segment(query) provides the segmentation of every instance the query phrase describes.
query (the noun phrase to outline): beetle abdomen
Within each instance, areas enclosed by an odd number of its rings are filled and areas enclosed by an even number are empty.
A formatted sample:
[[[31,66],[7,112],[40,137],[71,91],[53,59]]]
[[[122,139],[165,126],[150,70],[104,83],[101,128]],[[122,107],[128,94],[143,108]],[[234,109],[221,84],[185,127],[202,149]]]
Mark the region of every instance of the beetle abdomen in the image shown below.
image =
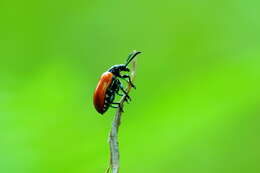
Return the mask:
[[[110,72],[106,72],[102,74],[97,86],[94,93],[93,99],[94,105],[97,111],[102,114],[107,110],[109,105],[108,106],[105,102],[107,89],[109,88],[113,80],[113,74]]]

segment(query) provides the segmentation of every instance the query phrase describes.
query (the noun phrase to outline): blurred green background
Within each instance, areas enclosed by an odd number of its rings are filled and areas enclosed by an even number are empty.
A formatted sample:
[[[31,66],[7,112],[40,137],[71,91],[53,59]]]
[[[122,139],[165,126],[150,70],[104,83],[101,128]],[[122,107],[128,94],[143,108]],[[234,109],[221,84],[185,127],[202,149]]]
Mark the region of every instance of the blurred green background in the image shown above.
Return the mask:
[[[138,89],[131,92],[133,101],[125,107],[125,112],[120,130],[121,173],[159,173],[260,173],[260,91],[260,1],[229,0],[211,1],[198,0],[178,1],[126,1],[82,0],[69,1],[55,0],[36,1],[0,0],[0,27],[0,75],[1,79],[0,92],[0,173],[103,173],[107,167],[109,158],[108,135],[115,110],[111,109],[103,117],[95,111],[92,102],[93,92],[101,74],[113,65],[123,63],[128,54],[135,49],[144,52],[138,58],[137,77],[135,83]]]

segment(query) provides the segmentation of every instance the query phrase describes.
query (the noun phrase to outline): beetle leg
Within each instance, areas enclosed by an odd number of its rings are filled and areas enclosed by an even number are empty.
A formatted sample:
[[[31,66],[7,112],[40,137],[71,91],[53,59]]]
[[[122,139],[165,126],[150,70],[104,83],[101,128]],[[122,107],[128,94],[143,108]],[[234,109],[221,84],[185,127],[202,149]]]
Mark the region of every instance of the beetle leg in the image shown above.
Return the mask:
[[[118,106],[109,105],[111,106],[109,107],[116,108],[120,108],[122,112],[124,112],[122,106],[121,108],[121,104],[117,102],[112,103],[110,103]]]
[[[117,91],[116,89],[116,94],[120,96],[123,96],[123,94],[120,94],[119,91],[120,88],[118,87]],[[128,104],[129,102],[128,97],[126,97],[125,100]],[[120,86],[120,83],[119,84]]]
[[[136,89],[136,87],[132,82],[131,77],[128,75],[124,75],[119,77],[125,80],[135,89]],[[127,79],[129,80],[126,80]]]
[[[129,98],[127,97],[125,97],[125,101],[129,104]]]
[[[117,95],[122,96],[124,95],[119,93],[119,89],[116,91]]]
[[[117,93],[117,95],[122,96],[123,96],[123,94]]]
[[[126,98],[130,100],[131,102],[131,99],[127,92],[125,91],[121,82],[119,80],[120,85],[119,86],[122,91],[126,96]]]
[[[110,105],[110,107],[115,108],[120,108],[117,106]]]

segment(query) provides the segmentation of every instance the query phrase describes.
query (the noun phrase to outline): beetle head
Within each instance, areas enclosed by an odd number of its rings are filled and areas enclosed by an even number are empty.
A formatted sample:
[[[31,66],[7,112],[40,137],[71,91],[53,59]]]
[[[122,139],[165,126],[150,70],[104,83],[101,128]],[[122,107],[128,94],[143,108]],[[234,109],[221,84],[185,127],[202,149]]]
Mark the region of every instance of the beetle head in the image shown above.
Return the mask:
[[[121,64],[112,66],[108,71],[112,73],[116,76],[120,76],[120,73],[121,71],[130,72],[130,69],[127,67],[130,62],[139,54],[142,52],[133,51],[128,57],[125,64]]]
[[[116,76],[120,76],[120,72],[123,71],[129,72],[130,71],[129,68],[126,67],[125,64],[118,64],[120,65],[115,65],[111,67],[108,71],[112,73]]]

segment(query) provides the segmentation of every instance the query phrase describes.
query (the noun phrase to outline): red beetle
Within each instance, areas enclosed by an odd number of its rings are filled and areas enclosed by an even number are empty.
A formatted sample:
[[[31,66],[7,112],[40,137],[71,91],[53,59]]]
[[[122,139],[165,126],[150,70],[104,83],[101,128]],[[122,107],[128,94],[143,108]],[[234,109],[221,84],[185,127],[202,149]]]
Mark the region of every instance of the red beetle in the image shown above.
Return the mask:
[[[127,72],[131,71],[127,67],[128,64],[134,59],[136,55],[140,54],[142,52],[132,52],[128,57],[125,64],[115,65],[113,66],[104,73],[102,74],[94,93],[93,100],[94,105],[96,109],[100,114],[104,114],[108,109],[110,107],[117,108],[119,107],[119,103],[114,102],[114,101],[116,94],[121,96],[123,95],[119,93],[120,89],[126,96],[126,100],[127,99],[131,100],[129,96],[126,91],[125,91],[121,82],[119,79],[125,79],[134,89],[135,87],[131,81],[131,79],[129,75],[121,75],[120,72],[123,71]],[[113,105],[117,105],[118,106],[113,106]]]

